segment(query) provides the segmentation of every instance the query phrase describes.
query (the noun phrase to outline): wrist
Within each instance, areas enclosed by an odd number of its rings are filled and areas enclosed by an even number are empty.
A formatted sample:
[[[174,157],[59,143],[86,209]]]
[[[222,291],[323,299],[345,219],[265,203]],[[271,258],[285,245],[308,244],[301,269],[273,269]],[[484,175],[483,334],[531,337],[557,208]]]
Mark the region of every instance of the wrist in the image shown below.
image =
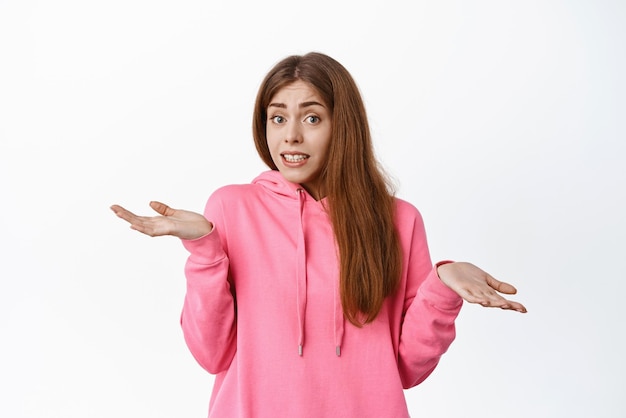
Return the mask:
[[[435,264],[435,269],[440,280],[441,280],[441,276],[442,268],[444,272],[450,265],[455,263],[454,261],[450,260],[442,260],[444,261],[440,261]]]

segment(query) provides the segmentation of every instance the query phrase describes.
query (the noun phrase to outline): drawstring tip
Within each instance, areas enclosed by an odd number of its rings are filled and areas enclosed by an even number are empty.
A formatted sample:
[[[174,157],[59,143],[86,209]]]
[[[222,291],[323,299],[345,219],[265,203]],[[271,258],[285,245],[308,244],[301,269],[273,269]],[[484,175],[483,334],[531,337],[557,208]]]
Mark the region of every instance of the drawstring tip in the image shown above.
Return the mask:
[[[336,354],[339,358],[341,354],[341,348],[340,346],[336,346]]]
[[[299,356],[302,356],[303,354],[303,347],[304,346],[300,345],[298,347],[298,352]]]

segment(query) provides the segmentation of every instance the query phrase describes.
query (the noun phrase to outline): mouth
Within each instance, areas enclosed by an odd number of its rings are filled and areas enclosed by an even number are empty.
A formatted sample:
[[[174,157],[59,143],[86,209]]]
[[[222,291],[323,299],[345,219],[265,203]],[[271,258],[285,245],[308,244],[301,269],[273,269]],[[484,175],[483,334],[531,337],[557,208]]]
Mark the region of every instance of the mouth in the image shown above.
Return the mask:
[[[310,158],[310,155],[298,153],[282,153],[281,155],[284,160],[288,163],[297,164],[297,163],[301,163]]]

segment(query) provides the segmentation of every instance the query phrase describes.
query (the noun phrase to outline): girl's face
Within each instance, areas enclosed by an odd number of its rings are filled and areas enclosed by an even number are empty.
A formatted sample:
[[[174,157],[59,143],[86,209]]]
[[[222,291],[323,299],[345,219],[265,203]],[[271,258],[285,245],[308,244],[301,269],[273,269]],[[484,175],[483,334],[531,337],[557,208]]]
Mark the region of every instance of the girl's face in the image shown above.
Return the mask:
[[[267,141],[272,160],[280,172],[288,181],[301,184],[316,200],[320,200],[320,173],[325,163],[331,137],[331,115],[327,106],[313,87],[305,82],[299,80],[282,88],[271,99],[267,109],[268,118],[266,132]]]

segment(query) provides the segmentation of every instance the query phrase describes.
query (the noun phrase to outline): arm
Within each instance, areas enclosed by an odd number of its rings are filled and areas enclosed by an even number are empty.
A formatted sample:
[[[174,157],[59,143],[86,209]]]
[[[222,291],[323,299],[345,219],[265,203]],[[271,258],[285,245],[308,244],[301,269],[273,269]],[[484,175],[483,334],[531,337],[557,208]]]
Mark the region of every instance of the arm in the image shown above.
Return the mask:
[[[441,356],[445,353],[455,337],[455,327],[454,322],[461,308],[462,300],[488,307],[493,307],[525,313],[526,309],[522,304],[504,298],[498,292],[506,294],[516,294],[516,289],[512,285],[497,280],[487,273],[472,264],[464,262],[441,262],[431,269],[429,254],[422,219],[418,216],[414,224],[410,243],[403,246],[409,248],[408,253],[407,280],[404,310],[399,349],[399,371],[405,388],[412,387],[420,383],[430,375],[437,365]]]
[[[437,266],[433,267],[430,256],[423,221],[420,214],[415,208],[405,205],[398,208],[398,229],[405,259],[403,271],[404,279],[403,319],[401,326],[398,353],[398,367],[403,386],[409,388],[419,384],[431,374],[456,336],[454,322],[462,306],[462,299],[454,292],[442,283],[437,274]]]
[[[434,371],[441,357],[445,353],[456,336],[455,325],[455,320],[459,313],[462,305],[462,299],[442,283],[437,275],[437,265],[427,273],[427,277],[420,285],[414,298],[407,299],[408,308],[405,314],[402,327],[399,351],[399,369],[404,388],[409,388],[417,385],[423,381]]]
[[[195,359],[209,372],[218,373],[229,366],[236,348],[235,305],[228,280],[229,263],[217,230],[206,218],[222,220],[221,212],[214,213],[210,210],[213,206],[210,199],[204,216],[193,212],[171,208],[161,202],[150,202],[151,208],[157,212],[158,216],[139,216],[117,205],[110,207],[116,215],[129,223],[131,228],[152,237],[168,235],[180,238],[187,250],[191,253],[186,264],[187,289],[181,319],[181,324],[186,342]]]
[[[188,241],[184,240],[183,244],[190,254],[185,267],[185,273],[187,280],[187,288],[181,318],[181,325],[186,343],[191,353],[201,366],[211,373],[215,374],[227,369],[231,362],[236,350],[236,335],[235,302],[228,279],[229,261],[222,247],[217,230],[215,228],[210,234],[196,240]]]
[[[414,386],[426,379],[435,368],[441,356],[445,353],[455,337],[455,329],[454,322],[460,310],[462,302],[461,298],[471,303],[479,304],[485,307],[496,307],[506,310],[513,310],[523,313],[527,312],[526,308],[518,302],[508,300],[497,293],[516,294],[515,286],[499,281],[473,264],[464,262],[440,262],[430,272],[427,278],[419,288],[406,313],[403,325],[399,360],[401,375],[406,388]]]

